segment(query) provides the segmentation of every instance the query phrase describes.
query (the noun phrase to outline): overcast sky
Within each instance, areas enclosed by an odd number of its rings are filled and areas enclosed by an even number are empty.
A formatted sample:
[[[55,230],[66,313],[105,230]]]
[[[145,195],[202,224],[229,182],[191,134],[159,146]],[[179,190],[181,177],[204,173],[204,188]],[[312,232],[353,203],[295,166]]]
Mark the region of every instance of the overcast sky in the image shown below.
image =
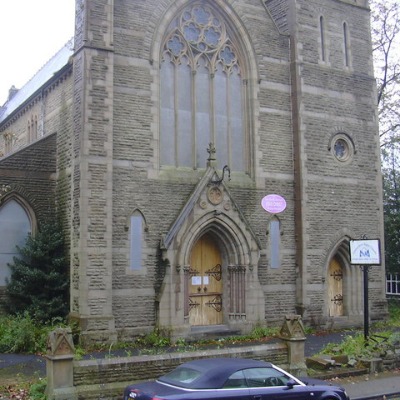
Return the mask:
[[[20,89],[35,73],[73,36],[74,32],[75,0],[0,0],[0,106],[4,104],[7,98],[9,89],[13,85]]]

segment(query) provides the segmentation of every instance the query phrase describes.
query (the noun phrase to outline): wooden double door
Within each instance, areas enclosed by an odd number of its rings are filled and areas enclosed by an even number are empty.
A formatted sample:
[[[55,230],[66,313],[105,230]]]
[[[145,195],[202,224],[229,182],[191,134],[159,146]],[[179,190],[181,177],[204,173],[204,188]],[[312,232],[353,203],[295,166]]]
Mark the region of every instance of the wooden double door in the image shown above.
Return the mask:
[[[191,256],[190,267],[191,267],[188,285],[189,317],[189,323],[192,325],[217,325],[223,323],[223,297],[222,264],[221,255],[217,244],[211,235],[206,234],[199,239],[192,250]]]

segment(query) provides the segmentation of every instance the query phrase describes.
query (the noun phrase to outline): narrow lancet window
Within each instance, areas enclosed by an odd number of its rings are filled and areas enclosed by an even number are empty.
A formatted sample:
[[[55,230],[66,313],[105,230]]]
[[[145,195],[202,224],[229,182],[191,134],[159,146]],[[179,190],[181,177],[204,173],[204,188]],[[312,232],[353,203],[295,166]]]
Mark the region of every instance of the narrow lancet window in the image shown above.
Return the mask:
[[[130,270],[141,270],[143,265],[143,243],[144,223],[142,215],[140,213],[136,213],[130,217]]]
[[[322,16],[320,16],[319,24],[320,28],[320,53],[321,61],[326,62],[326,52],[325,33],[325,28],[324,17]]]
[[[343,38],[344,44],[343,42],[344,50],[344,63],[345,67],[350,67],[350,53],[349,40],[348,27],[346,23],[347,22],[343,23]]]
[[[280,253],[281,241],[280,222],[277,218],[274,218],[270,220],[269,233],[270,267],[273,268],[279,268],[281,263],[280,262]]]

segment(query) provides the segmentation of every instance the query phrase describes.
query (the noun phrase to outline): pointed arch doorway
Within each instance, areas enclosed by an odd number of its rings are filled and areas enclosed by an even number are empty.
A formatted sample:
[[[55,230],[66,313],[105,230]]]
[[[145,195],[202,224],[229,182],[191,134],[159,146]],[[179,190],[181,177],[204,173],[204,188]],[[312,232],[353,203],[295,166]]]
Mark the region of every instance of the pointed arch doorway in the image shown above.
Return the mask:
[[[222,260],[219,248],[211,234],[205,234],[196,242],[192,250],[190,260],[190,272],[188,275],[188,290],[189,324],[193,326],[218,325],[223,323],[223,303]]]

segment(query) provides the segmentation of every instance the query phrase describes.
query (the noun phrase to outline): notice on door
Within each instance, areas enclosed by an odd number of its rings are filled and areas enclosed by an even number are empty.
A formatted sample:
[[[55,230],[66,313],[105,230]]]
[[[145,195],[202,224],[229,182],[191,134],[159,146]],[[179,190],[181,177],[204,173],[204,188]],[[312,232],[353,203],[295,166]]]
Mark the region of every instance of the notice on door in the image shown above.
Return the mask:
[[[200,276],[193,276],[192,279],[192,285],[196,285],[198,286],[202,284],[202,277]]]
[[[209,283],[209,277],[207,276],[201,277],[203,276],[193,276],[191,282],[191,284],[195,286],[208,285]]]

